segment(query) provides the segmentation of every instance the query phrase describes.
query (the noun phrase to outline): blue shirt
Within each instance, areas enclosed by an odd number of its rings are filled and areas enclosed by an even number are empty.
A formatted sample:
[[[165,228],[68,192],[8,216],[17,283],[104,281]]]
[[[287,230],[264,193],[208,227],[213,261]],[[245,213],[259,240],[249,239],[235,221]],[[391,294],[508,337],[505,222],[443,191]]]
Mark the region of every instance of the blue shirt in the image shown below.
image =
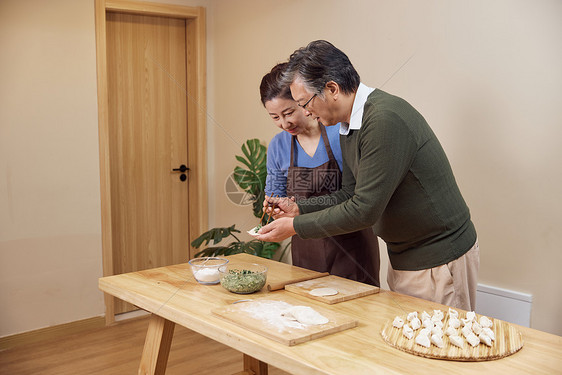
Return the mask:
[[[285,131],[282,131],[274,136],[269,145],[267,153],[267,174],[265,192],[267,196],[278,195],[282,197],[286,196],[287,182],[287,172],[290,165],[292,135]],[[329,161],[329,158],[322,138],[320,138],[316,151],[313,157],[309,156],[297,141],[295,144],[296,148],[294,165],[298,167],[315,168]],[[338,164],[341,172],[342,168],[342,156],[339,138],[340,125],[326,126],[326,131],[332,152]]]

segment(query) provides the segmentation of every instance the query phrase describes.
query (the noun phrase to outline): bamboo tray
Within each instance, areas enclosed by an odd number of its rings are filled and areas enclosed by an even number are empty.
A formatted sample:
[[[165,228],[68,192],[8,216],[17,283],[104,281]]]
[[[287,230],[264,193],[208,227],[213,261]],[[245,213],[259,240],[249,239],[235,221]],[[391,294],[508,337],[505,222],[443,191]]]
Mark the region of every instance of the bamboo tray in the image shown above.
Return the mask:
[[[499,359],[510,355],[520,350],[523,346],[523,339],[521,333],[508,323],[499,319],[490,318],[493,322],[492,330],[495,332],[496,339],[490,348],[482,343],[475,347],[473,347],[465,341],[464,348],[460,348],[451,344],[447,335],[443,336],[444,347],[440,348],[432,344],[428,349],[415,343],[415,337],[419,331],[414,331],[414,337],[410,340],[403,336],[402,329],[393,327],[393,321],[388,321],[382,329],[381,334],[384,340],[390,345],[400,350],[423,357],[459,361],[485,361]],[[446,311],[444,320],[443,318],[444,327],[447,327],[449,318]],[[407,314],[402,317],[406,323]],[[476,319],[479,319],[481,315],[476,315]]]

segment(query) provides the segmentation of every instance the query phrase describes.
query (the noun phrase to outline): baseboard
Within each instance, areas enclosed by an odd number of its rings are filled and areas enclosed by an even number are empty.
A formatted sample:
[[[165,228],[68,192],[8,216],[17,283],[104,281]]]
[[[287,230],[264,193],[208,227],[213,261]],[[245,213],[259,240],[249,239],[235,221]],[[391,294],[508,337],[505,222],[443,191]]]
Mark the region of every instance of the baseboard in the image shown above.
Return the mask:
[[[478,284],[476,296],[476,312],[480,314],[490,316],[512,323],[521,325],[526,327],[530,327],[532,304],[532,295],[482,284]]]
[[[0,338],[0,351],[49,339],[51,339],[77,333],[96,328],[100,328],[105,326],[105,318],[100,316],[54,326],[26,332],[3,337]]]

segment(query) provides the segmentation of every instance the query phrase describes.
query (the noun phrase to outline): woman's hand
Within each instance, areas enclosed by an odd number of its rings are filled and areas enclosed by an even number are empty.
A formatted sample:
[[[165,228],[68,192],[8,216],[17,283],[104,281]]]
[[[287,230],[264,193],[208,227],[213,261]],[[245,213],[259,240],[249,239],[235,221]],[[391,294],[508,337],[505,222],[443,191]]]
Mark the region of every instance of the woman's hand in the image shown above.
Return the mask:
[[[270,197],[266,196],[263,203],[264,208],[264,212],[271,216],[275,219],[286,217],[294,217],[299,215],[299,209],[294,197]]]
[[[281,217],[263,227],[258,231],[258,235],[254,237],[260,241],[273,242],[279,242],[296,234],[296,233],[293,227],[293,217]]]

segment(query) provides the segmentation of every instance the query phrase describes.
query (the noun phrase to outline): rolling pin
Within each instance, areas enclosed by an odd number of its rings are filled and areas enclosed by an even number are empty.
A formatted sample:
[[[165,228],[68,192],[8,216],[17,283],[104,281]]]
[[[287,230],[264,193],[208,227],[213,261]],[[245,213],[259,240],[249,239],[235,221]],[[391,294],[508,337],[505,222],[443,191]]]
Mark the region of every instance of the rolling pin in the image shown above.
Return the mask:
[[[314,279],[322,277],[329,276],[329,272],[325,272],[323,273],[319,273],[315,275],[311,275],[295,279],[285,281],[267,285],[267,289],[270,291],[273,291],[282,289],[287,285],[300,282]]]

